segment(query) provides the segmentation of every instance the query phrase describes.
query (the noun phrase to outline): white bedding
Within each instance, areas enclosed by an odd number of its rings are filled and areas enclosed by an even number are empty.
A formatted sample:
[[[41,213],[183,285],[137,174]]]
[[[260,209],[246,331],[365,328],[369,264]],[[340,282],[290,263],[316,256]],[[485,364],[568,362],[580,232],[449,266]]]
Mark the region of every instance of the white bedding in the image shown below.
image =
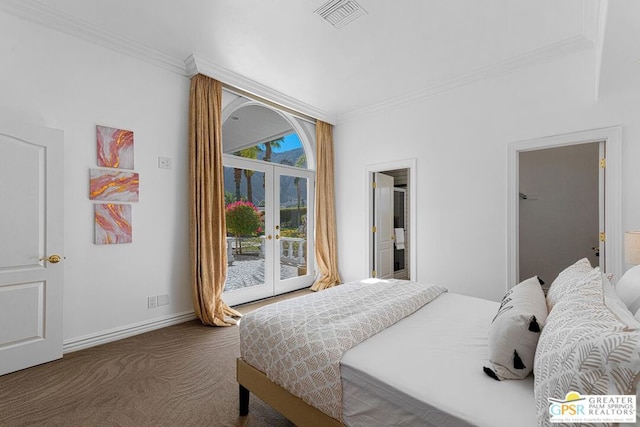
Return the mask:
[[[487,376],[482,369],[487,358],[487,343],[489,326],[498,309],[499,303],[451,293],[444,293],[423,308],[347,351],[341,360],[341,371],[343,390],[343,422],[348,426],[457,426],[472,425],[494,427],[517,425],[523,427],[536,425],[534,390],[532,375],[524,380],[497,381]]]

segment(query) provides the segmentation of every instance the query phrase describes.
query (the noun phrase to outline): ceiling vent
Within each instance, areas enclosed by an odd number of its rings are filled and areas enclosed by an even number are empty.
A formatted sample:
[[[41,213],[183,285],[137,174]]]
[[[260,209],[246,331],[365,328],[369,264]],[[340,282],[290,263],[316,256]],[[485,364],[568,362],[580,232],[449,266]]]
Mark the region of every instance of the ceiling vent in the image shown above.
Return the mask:
[[[315,11],[315,13],[335,27],[339,29],[345,26],[357,18],[368,13],[356,1],[350,0],[330,0]]]

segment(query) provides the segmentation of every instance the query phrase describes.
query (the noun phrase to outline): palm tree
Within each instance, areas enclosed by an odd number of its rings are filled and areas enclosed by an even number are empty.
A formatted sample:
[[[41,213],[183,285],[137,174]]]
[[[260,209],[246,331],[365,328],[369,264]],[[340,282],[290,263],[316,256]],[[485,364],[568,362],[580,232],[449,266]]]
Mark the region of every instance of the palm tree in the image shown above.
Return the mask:
[[[272,150],[274,148],[280,148],[282,143],[284,143],[284,138],[282,137],[272,141],[266,142],[262,144],[265,152],[265,157],[264,155],[263,161],[267,162],[271,162]]]
[[[284,142],[284,138],[282,137],[280,138],[266,142],[262,144],[265,154],[262,160],[266,162],[271,162],[272,152],[272,148],[280,148],[282,143]],[[263,181],[262,186],[265,187],[265,181],[266,177],[263,175]]]
[[[240,200],[240,185],[243,174],[247,181],[247,200],[252,203],[252,181],[251,179],[255,171],[246,169],[240,170],[242,169],[234,168],[234,176],[236,187],[236,200]],[[242,149],[233,154],[241,157],[253,159],[257,159],[258,153],[262,150],[257,145],[248,148]]]
[[[238,201],[242,200],[241,199],[241,190],[240,190],[242,174],[242,169],[236,168],[234,168],[235,193],[235,199]]]
[[[297,217],[296,226],[299,226],[301,222],[301,215],[300,211],[301,205],[301,188],[300,183],[301,177],[297,177],[293,180],[296,187],[297,197]],[[295,166],[301,168],[306,165],[306,155],[302,154],[296,161]]]
[[[252,177],[255,171],[246,169],[244,171],[244,175],[247,181],[247,200],[248,202],[253,203],[252,194]]]

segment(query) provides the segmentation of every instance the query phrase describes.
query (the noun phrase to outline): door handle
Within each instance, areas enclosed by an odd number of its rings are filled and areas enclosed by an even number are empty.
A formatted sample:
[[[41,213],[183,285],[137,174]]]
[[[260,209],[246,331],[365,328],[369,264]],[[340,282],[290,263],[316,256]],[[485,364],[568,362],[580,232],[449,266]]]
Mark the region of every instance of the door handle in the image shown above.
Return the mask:
[[[55,254],[45,258],[40,258],[39,261],[43,261],[43,260],[54,264],[60,262],[62,259],[62,257],[56,254]]]
[[[273,239],[272,238],[272,235],[268,235],[267,238],[269,240]]]
[[[278,234],[276,234],[275,238],[278,239],[280,238],[280,235]]]

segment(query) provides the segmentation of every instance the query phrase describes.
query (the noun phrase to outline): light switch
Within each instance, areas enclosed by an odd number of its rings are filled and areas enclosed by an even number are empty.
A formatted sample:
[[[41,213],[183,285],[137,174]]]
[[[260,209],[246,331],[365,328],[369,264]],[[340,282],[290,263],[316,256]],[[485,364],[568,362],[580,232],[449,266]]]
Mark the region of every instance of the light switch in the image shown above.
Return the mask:
[[[158,168],[163,169],[171,169],[171,159],[167,157],[158,157]]]

